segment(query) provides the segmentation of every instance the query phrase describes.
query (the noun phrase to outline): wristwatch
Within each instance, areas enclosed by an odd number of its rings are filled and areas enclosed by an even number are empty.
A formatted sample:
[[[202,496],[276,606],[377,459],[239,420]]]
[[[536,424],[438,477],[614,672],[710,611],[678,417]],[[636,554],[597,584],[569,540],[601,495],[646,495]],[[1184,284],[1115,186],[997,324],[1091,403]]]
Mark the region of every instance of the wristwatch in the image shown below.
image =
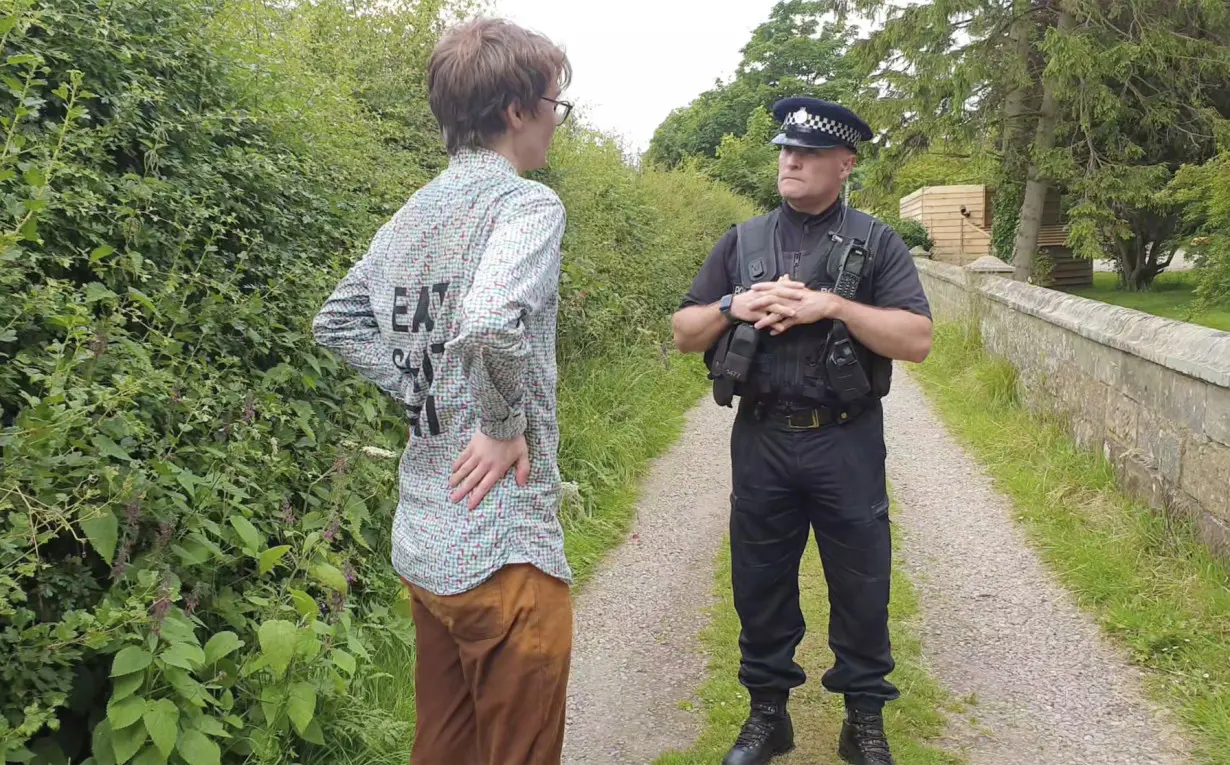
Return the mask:
[[[732,323],[736,323],[738,320],[733,316],[731,312],[733,301],[733,294],[726,294],[719,300],[719,310],[726,319]]]

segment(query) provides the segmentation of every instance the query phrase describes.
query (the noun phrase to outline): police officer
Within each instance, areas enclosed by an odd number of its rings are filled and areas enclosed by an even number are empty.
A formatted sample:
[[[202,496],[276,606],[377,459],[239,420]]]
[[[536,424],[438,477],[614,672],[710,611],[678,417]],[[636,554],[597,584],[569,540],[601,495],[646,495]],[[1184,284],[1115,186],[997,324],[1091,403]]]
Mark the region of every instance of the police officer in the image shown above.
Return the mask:
[[[826,690],[844,695],[846,714],[837,748],[846,763],[890,765],[893,761],[883,729],[881,708],[899,694],[886,677],[894,668],[888,629],[891,552],[881,398],[888,392],[893,359],[922,362],[931,350],[932,326],[929,306],[906,244],[884,223],[843,203],[841,191],[853,168],[858,147],[873,136],[867,124],[848,109],[819,99],[798,97],[775,103],[774,116],[781,123],[778,186],[783,204],[771,212],[731,228],[712,249],[673,320],[676,346],[683,352],[704,352],[719,403],[740,399],[731,437],[732,483],[730,534],[734,603],[741,622],[739,679],[751,696],[751,711],[723,765],[759,765],[794,748],[793,728],[786,707],[789,692],[806,680],[793,655],[806,630],[799,602],[798,569],[813,530],[830,592],[828,638],[836,662],[821,679]]]

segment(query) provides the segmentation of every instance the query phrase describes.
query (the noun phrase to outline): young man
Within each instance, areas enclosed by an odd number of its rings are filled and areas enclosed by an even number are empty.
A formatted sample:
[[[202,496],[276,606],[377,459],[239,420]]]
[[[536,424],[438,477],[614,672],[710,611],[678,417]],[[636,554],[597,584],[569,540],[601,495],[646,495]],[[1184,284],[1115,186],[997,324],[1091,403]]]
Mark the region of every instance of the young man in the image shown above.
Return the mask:
[[[561,759],[572,637],[571,576],[557,514],[560,498],[557,451],[555,335],[564,208],[551,189],[520,176],[544,165],[553,133],[572,107],[558,98],[572,71],[564,53],[546,39],[503,21],[482,20],[455,28],[441,39],[428,64],[429,104],[441,127],[450,159],[448,168],[414,195],[377,233],[369,250],[337,287],[314,322],[315,338],[404,405],[413,431],[400,465],[400,499],[393,527],[393,566],[409,587],[416,633],[416,732],[411,765],[545,765]]]
[[[751,711],[723,765],[762,765],[795,746],[786,700],[807,677],[793,657],[806,629],[799,602],[798,565],[813,530],[827,580],[831,607],[828,638],[836,663],[821,677],[825,689],[843,695],[847,712],[837,748],[842,760],[855,765],[893,765],[881,709],[899,693],[887,677],[894,668],[888,625],[891,566],[891,541],[881,398],[888,393],[893,359],[921,363],[931,350],[932,328],[929,305],[905,243],[881,222],[842,203],[841,190],[853,169],[859,144],[873,137],[869,126],[849,109],[817,99],[801,97],[780,100],[773,110],[783,129],[773,142],[781,147],[777,182],[783,205],[724,234],[702,267],[673,322],[679,350],[717,355],[729,333],[756,338],[755,349],[732,343],[732,354],[718,359],[715,394],[740,396],[739,407],[731,438],[732,482],[730,535],[734,602],[741,622],[739,678],[751,697]],[[736,366],[739,357],[751,358],[745,379],[733,385],[724,370]]]

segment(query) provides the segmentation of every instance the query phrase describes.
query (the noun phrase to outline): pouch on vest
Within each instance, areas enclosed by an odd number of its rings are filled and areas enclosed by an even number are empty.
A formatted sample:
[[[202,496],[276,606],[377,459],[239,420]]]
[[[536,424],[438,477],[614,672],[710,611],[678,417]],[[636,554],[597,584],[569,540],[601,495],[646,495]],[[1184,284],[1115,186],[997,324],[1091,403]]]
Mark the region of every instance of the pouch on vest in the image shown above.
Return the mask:
[[[867,372],[844,323],[834,319],[826,344],[825,361],[829,389],[842,403],[848,403],[865,397],[871,390]],[[831,274],[833,262],[838,262],[834,293],[848,300],[854,300],[860,283],[872,259],[867,249],[857,239],[846,242],[839,255],[831,255],[828,264]]]
[[[875,353],[865,346],[852,339],[853,344],[869,379],[870,393],[873,397],[882,398],[890,392],[893,367],[892,360]],[[873,257],[878,253],[881,240],[887,229],[887,225],[873,219],[869,223],[866,249]],[[840,257],[833,257],[828,265],[830,275],[835,281],[839,280],[842,261]]]
[[[739,322],[722,333],[708,356],[709,377],[713,382],[713,397],[717,404],[730,407],[734,395],[742,395],[749,381],[760,339],[760,332],[753,325]],[[754,283],[775,278],[779,268],[771,250],[748,251],[749,244],[761,241],[764,236],[775,236],[778,210],[767,215],[738,224],[736,234],[736,256],[739,278],[734,290],[736,294],[749,290]]]
[[[862,344],[855,344],[863,362],[863,366],[869,378],[870,392],[873,397],[882,398],[890,392],[892,371],[892,360],[873,352]],[[874,259],[879,250],[880,243],[887,228],[886,224],[873,219],[869,225],[868,237],[866,241],[866,249]],[[863,273],[871,273],[869,269]]]

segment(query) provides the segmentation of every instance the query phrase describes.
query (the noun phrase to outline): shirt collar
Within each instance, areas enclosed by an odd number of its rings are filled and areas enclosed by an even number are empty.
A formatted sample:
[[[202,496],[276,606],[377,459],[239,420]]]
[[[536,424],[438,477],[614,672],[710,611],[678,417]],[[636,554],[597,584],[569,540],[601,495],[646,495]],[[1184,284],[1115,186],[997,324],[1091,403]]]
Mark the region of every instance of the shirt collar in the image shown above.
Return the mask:
[[[842,202],[840,196],[835,202],[822,212],[815,214],[804,213],[795,209],[783,200],[781,206],[782,214],[794,225],[801,227],[830,219],[842,209]]]
[[[495,151],[480,147],[466,147],[459,150],[450,157],[449,163],[451,167],[492,172],[503,172],[514,175],[519,175],[517,169],[507,157]]]

